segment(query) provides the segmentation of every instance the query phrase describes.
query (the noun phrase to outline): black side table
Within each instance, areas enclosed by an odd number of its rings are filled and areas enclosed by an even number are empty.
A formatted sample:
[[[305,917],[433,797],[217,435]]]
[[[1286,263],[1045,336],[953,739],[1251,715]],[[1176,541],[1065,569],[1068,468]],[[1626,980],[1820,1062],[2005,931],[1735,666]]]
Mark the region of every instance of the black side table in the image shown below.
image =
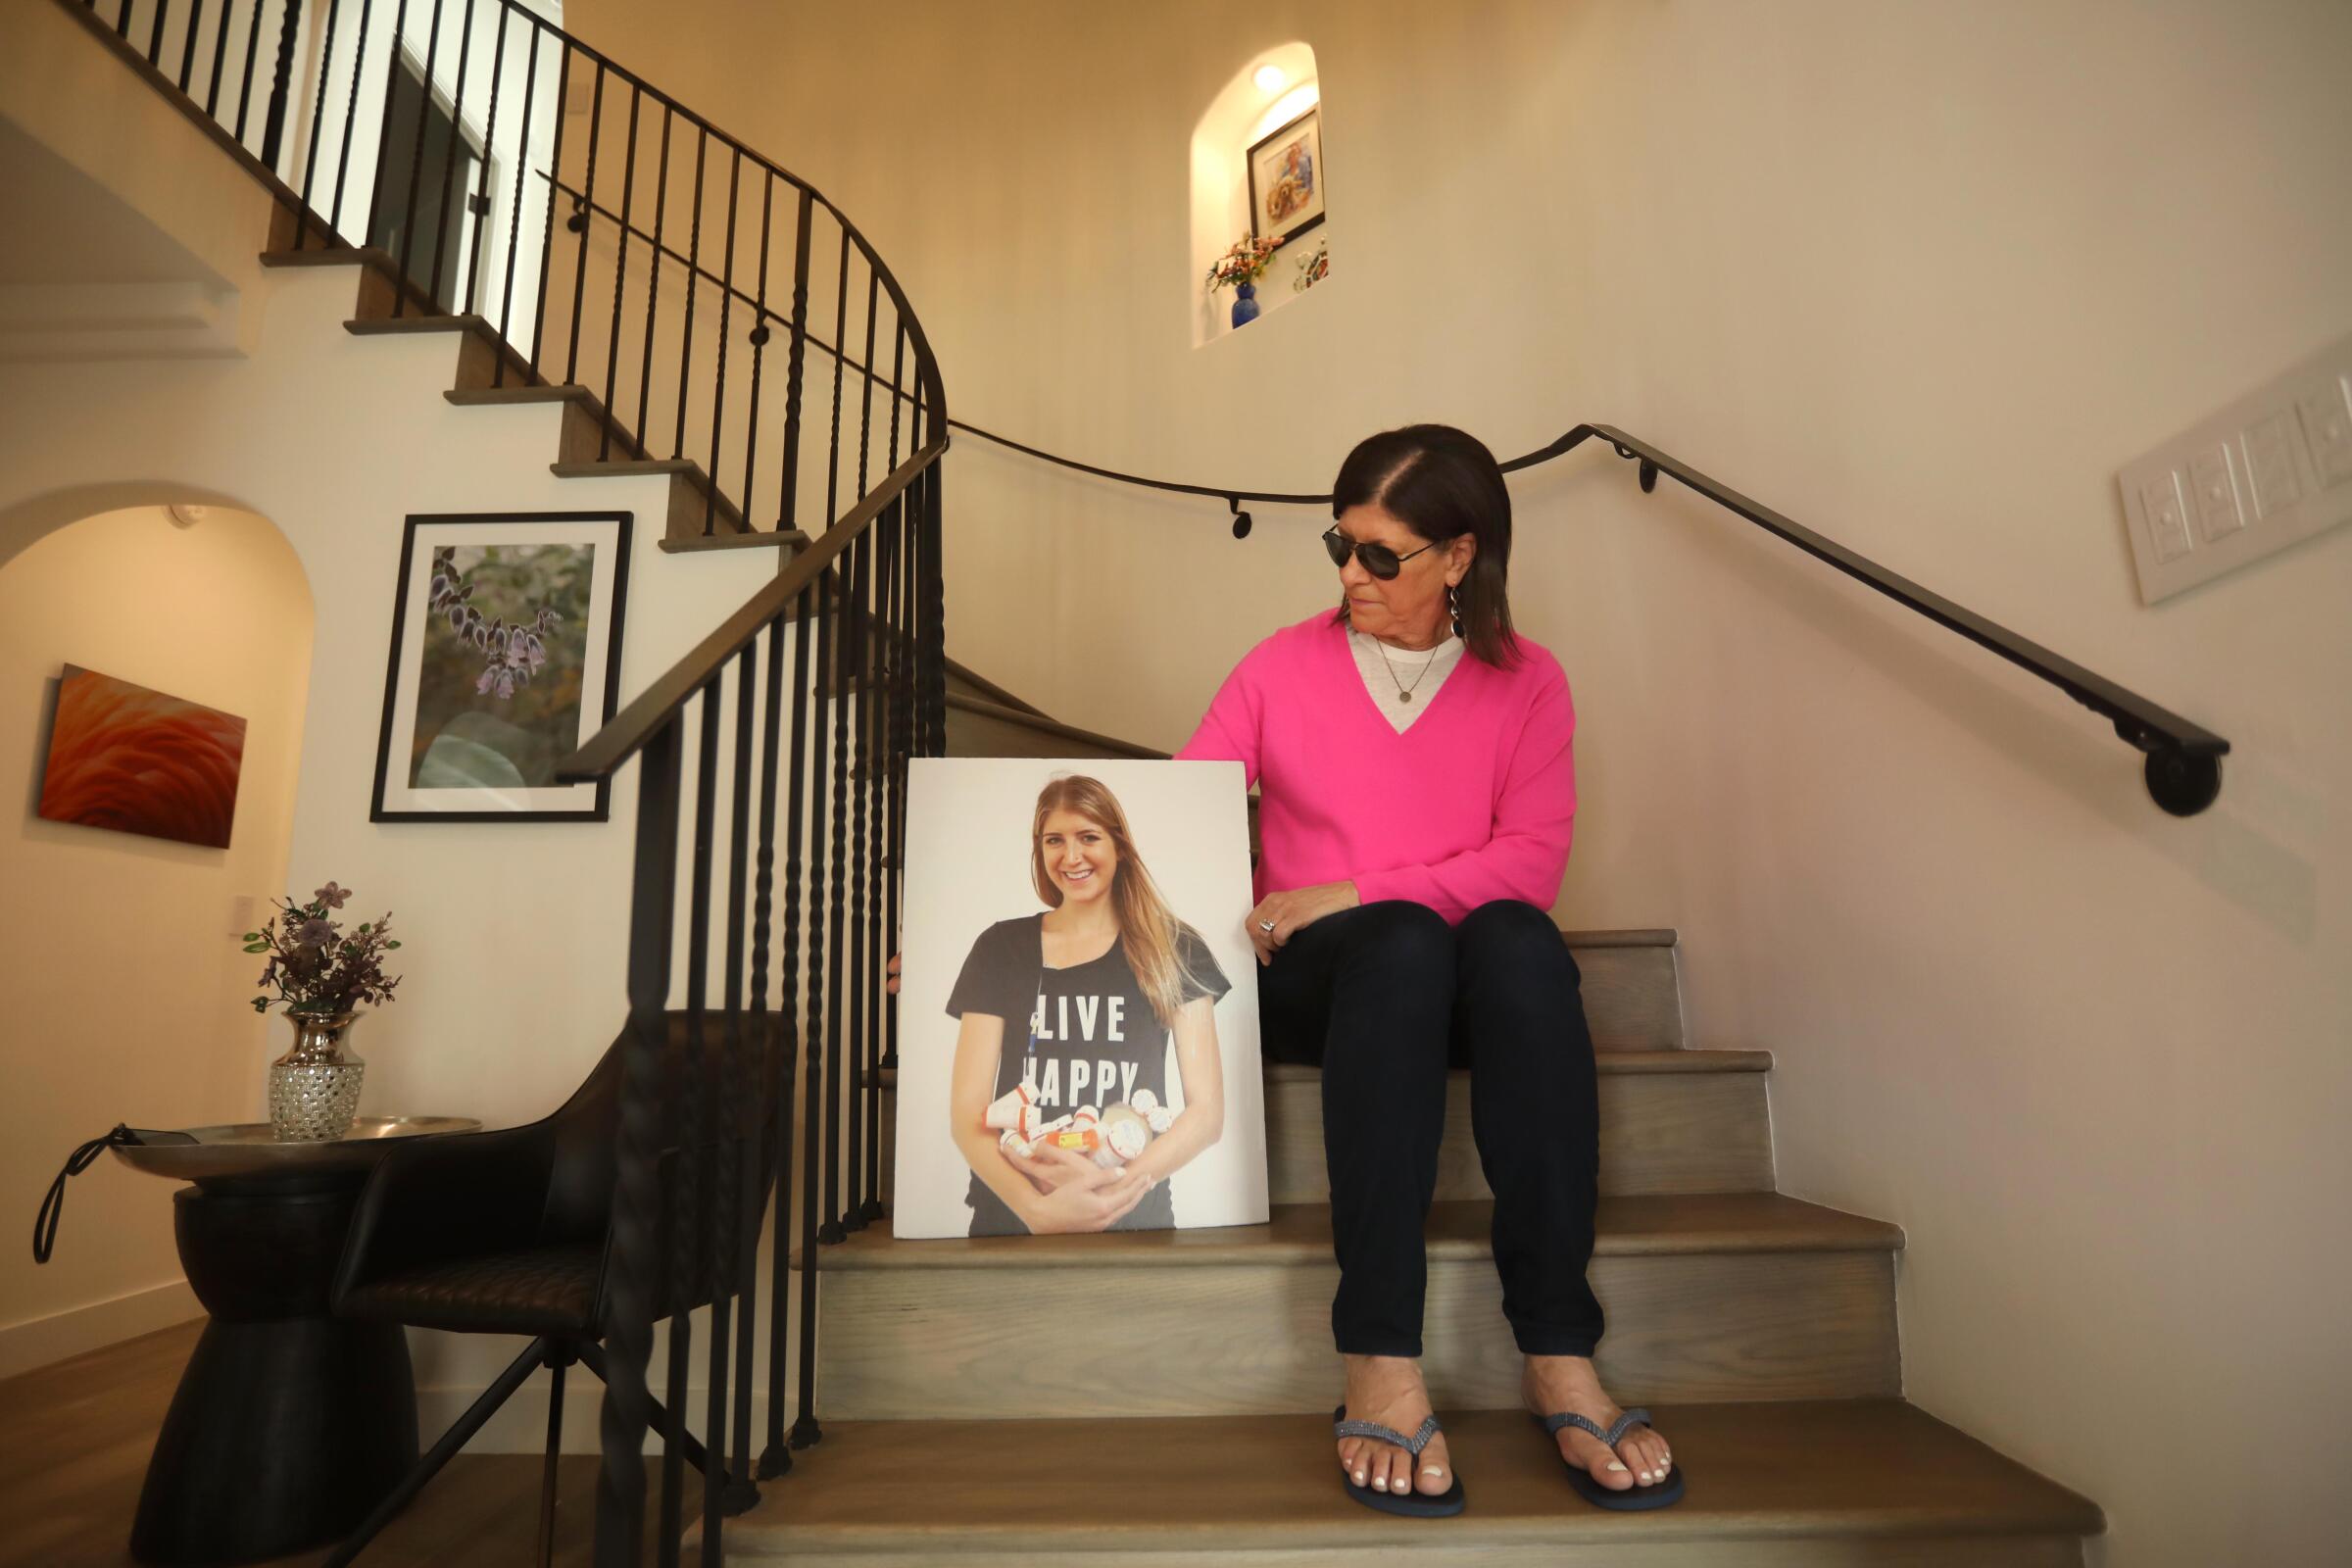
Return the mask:
[[[397,1325],[342,1321],[329,1316],[329,1292],[361,1188],[389,1137],[472,1130],[478,1123],[463,1118],[363,1119],[343,1141],[279,1145],[267,1124],[192,1129],[196,1143],[113,1147],[116,1155],[142,1171],[193,1181],[174,1195],[176,1241],[189,1283],[211,1316],[175,1392],[151,1458],[131,1534],[132,1556],[155,1564],[225,1564],[281,1556],[334,1542],[348,1534],[416,1463],[419,1452],[413,1374],[405,1335]]]

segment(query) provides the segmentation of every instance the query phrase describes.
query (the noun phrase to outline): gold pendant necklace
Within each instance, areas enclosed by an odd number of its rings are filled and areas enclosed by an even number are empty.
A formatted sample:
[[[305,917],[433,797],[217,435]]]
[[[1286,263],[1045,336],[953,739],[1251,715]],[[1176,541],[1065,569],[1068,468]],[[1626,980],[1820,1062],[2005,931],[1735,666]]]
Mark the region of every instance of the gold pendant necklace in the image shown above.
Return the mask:
[[[1385,645],[1377,637],[1372,639],[1392,679],[1392,684],[1396,687],[1398,702],[1409,705],[1413,700],[1413,693],[1433,665],[1438,653],[1445,646],[1445,640],[1434,646],[1421,671],[1417,673],[1411,686],[1407,687],[1397,681],[1394,664],[1387,654]]]

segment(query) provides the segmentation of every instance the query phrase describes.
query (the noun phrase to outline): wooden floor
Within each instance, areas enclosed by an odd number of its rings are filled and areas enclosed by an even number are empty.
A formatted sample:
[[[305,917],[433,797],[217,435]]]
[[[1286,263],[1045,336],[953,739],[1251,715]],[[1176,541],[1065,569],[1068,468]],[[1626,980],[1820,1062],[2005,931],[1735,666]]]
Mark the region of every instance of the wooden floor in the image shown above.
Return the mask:
[[[151,1446],[202,1324],[189,1322],[0,1382],[0,1568],[113,1568],[133,1563],[126,1544]],[[533,1454],[460,1454],[360,1558],[361,1568],[520,1568],[531,1561],[535,1539],[540,1460]],[[597,1459],[580,1454],[563,1460],[556,1560],[571,1565],[589,1562]],[[315,1565],[327,1554],[322,1550],[272,1561],[284,1565]]]

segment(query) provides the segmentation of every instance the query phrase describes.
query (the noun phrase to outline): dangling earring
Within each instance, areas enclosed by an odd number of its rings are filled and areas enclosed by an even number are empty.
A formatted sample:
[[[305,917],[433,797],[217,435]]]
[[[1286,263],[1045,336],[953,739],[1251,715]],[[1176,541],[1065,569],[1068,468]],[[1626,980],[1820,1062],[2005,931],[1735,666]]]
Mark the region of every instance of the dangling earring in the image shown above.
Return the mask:
[[[1453,584],[1447,587],[1447,600],[1448,612],[1451,621],[1451,634],[1458,639],[1463,635],[1457,589]]]

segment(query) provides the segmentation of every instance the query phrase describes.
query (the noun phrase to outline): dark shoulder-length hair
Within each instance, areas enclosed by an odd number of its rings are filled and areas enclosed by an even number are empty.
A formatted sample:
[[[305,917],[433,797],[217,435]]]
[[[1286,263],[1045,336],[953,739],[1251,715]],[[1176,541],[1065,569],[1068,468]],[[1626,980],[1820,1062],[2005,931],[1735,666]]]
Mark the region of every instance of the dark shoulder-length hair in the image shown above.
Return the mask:
[[[1520,660],[1507,601],[1506,584],[1512,530],[1510,499],[1501,469],[1490,450],[1474,436],[1448,425],[1425,423],[1381,432],[1363,440],[1348,454],[1333,486],[1334,518],[1357,505],[1376,505],[1404,523],[1421,539],[1442,546],[1466,533],[1477,539],[1477,554],[1457,591],[1462,631],[1470,654],[1493,665],[1507,665]],[[1335,620],[1346,623],[1348,613],[1344,599]]]

